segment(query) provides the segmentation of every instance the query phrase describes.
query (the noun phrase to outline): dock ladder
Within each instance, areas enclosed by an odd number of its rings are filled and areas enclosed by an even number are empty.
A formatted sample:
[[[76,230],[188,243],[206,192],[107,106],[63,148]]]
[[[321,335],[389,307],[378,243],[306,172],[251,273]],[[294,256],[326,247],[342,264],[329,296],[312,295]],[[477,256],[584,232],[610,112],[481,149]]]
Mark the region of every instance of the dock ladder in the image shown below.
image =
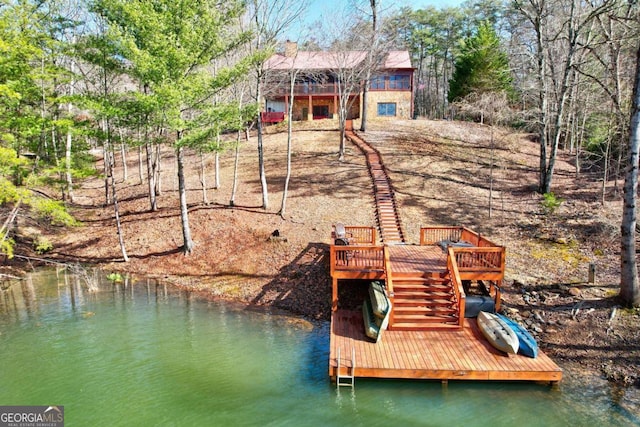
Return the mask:
[[[348,386],[354,389],[355,367],[355,351],[352,347],[351,363],[349,364],[345,363],[344,367],[346,368],[347,372],[346,374],[341,374],[341,356],[340,349],[339,347],[337,357],[336,382],[337,389],[343,386]]]

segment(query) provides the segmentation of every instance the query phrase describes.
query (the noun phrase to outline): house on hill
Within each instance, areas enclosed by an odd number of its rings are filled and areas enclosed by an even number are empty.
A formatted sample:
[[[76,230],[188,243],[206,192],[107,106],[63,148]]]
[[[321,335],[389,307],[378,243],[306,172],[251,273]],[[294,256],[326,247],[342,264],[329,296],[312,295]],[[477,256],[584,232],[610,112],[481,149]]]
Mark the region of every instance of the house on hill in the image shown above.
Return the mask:
[[[364,78],[358,77],[358,71],[364,68],[368,58],[366,51],[327,52],[323,51],[298,51],[297,43],[286,41],[285,53],[272,55],[265,63],[266,78],[263,82],[264,105],[263,122],[277,122],[283,120],[291,100],[290,91],[290,76],[295,73],[296,77],[293,92],[293,120],[337,119],[339,110],[340,88],[338,82],[340,78],[351,71],[350,77],[356,76],[357,82],[346,96],[350,96],[347,119],[356,119],[362,116],[363,108],[362,95]],[[409,119],[413,117],[414,72],[408,51],[389,51],[381,55],[377,66],[373,66],[367,99],[367,115],[368,119],[399,118]]]

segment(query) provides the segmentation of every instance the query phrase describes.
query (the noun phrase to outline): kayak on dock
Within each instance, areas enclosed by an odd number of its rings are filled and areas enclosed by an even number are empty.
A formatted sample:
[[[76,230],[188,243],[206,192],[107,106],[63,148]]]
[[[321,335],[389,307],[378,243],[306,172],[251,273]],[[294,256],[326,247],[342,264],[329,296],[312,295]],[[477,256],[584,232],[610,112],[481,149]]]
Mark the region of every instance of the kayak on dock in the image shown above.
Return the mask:
[[[519,340],[514,330],[502,319],[495,314],[482,311],[478,313],[477,319],[478,327],[487,340],[497,349],[509,354],[516,354],[519,348]]]
[[[531,358],[536,358],[538,353],[538,346],[536,341],[530,333],[521,325],[515,321],[503,315],[499,314],[498,315],[516,334],[518,338],[519,342],[519,353]]]

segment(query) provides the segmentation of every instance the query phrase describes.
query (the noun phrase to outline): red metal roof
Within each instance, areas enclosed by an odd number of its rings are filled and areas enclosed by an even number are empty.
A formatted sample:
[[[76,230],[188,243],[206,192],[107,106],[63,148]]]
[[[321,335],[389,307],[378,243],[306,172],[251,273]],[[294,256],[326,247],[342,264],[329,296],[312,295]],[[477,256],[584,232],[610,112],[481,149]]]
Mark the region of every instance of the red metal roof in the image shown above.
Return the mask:
[[[336,52],[314,51],[298,51],[296,56],[289,57],[281,54],[275,54],[265,62],[265,69],[284,70],[294,69],[305,70],[321,70],[341,68],[351,68],[363,61],[366,57],[367,51],[352,51]],[[386,56],[384,69],[413,69],[408,51],[389,51]]]
[[[402,51],[389,51],[385,63],[385,68],[390,69],[413,69],[411,62],[410,56],[408,51],[404,50]]]

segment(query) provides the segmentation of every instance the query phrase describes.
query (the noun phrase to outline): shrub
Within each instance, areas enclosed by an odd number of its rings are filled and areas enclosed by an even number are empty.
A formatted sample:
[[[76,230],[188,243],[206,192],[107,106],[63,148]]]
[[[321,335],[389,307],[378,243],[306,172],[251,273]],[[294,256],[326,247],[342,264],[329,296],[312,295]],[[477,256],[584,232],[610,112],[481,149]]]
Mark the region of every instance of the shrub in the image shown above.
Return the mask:
[[[35,198],[30,201],[30,204],[38,216],[49,221],[53,225],[73,226],[77,225],[77,221],[68,213],[61,202],[54,200]]]
[[[46,237],[42,236],[39,236],[35,239],[34,244],[34,249],[37,253],[41,255],[46,253],[52,250],[53,249],[53,245]]]
[[[107,277],[108,280],[114,283],[121,283],[123,282],[123,278],[121,274],[119,273],[117,273],[113,272],[115,273],[110,273]]]
[[[544,213],[548,215],[553,214],[558,207],[562,204],[563,200],[555,195],[553,192],[543,194],[543,199],[541,203]]]
[[[14,250],[15,242],[12,238],[7,238],[0,242],[0,253],[6,255],[8,259],[12,259],[14,255]]]

